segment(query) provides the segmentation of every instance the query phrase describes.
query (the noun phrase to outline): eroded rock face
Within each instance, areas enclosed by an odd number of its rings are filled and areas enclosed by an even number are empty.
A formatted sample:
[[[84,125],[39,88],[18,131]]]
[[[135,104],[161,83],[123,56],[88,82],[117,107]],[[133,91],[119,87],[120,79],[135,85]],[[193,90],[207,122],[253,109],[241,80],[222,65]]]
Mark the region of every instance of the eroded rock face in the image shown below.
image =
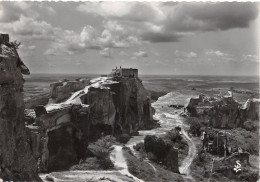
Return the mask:
[[[25,124],[23,120],[24,116],[24,112],[23,89],[24,80],[21,73],[29,74],[29,70],[22,62],[15,48],[14,44],[8,42],[10,38],[5,34],[1,34],[0,37],[0,168],[1,166],[0,174],[0,178],[10,181],[20,181],[39,180],[37,173],[37,169],[36,162],[32,155],[27,139],[25,129]]]
[[[243,105],[240,104],[231,97],[214,98],[210,98],[201,95],[199,98],[191,98],[186,108],[190,115],[194,117],[198,117],[201,120],[205,120],[203,121],[211,126],[218,128],[231,128],[240,127],[248,119],[254,120],[258,120],[259,116],[258,109],[259,104],[258,100],[250,99]]]
[[[135,77],[118,77],[114,78],[109,78],[112,80],[111,83],[105,83],[98,86],[90,86],[87,94],[81,96],[81,100],[83,104],[89,105],[89,119],[95,129],[95,125],[102,124],[111,126],[111,133],[132,133],[140,129],[149,128],[149,124],[151,126],[153,120],[152,116],[153,112],[151,105],[150,98],[148,93],[143,86],[141,80]]]
[[[184,142],[178,131],[175,129],[168,131],[165,135],[159,136],[151,135],[147,135],[144,140],[144,145],[145,151],[147,154],[148,159],[152,160],[156,162],[162,162],[167,168],[176,173],[179,173],[179,164],[178,166],[179,157],[178,153],[180,150],[183,154],[183,150],[185,150],[185,148],[188,148],[187,142]]]
[[[113,96],[113,101],[116,107],[117,114],[116,117],[116,124],[120,126],[127,132],[131,133],[138,130],[147,128],[147,125],[151,124],[153,119],[152,117],[153,113],[148,93],[143,86],[141,81],[137,78],[125,78],[121,77],[118,84],[114,84],[110,86],[111,91],[115,93]]]

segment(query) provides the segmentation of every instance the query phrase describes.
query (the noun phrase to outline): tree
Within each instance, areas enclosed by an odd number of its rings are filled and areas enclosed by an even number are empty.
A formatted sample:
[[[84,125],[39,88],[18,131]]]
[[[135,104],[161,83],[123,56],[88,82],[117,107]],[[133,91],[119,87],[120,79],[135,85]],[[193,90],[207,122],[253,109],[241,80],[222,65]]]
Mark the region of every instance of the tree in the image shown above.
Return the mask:
[[[200,131],[201,125],[199,119],[194,117],[191,117],[187,119],[187,120],[190,125],[190,132],[195,135],[198,136],[200,135]]]

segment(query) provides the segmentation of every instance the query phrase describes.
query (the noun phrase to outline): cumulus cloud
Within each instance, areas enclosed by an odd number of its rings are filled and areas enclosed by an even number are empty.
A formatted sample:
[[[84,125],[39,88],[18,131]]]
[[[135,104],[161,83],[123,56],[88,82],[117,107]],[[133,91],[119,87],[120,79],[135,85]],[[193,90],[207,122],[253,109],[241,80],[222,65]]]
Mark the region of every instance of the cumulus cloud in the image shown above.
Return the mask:
[[[45,39],[52,40],[63,30],[60,28],[54,27],[50,24],[45,21],[37,19],[40,17],[39,10],[42,10],[52,14],[55,13],[54,8],[50,7],[43,3],[21,2],[0,2],[0,30],[2,33],[6,33],[10,34],[12,38],[16,38],[20,40],[30,40],[34,38],[37,39]]]
[[[124,27],[118,25],[116,21],[104,21],[102,30],[95,28],[90,25],[85,26],[80,33],[73,31],[69,31],[59,32],[59,36],[55,38],[59,40],[51,44],[50,48],[44,53],[47,55],[60,55],[53,52],[60,52],[65,53],[71,55],[77,53],[82,53],[88,49],[102,50],[101,52],[107,48],[124,48],[128,47],[132,45],[141,44],[138,38],[132,35],[128,34]]]
[[[107,19],[107,18],[117,20],[122,27],[133,27],[136,29],[134,33],[130,31],[127,33],[132,33],[139,36],[138,37],[142,40],[155,43],[158,42],[177,42],[185,35],[184,32],[194,32],[192,33],[207,31],[226,30],[234,28],[244,28],[249,26],[249,23],[257,17],[258,13],[257,5],[254,3],[232,3],[228,2],[210,3],[212,2],[204,3],[162,3],[154,2],[150,3],[132,2],[86,2],[85,4],[81,4],[77,9],[82,12],[89,14],[89,13],[101,16]]]
[[[26,17],[22,15],[18,21],[6,23],[0,23],[0,28],[1,32],[9,33],[14,34],[20,36],[28,36],[31,38],[48,39],[52,39],[55,34],[56,33],[62,30],[54,27],[48,23],[44,21],[37,21],[32,18]]]
[[[158,8],[157,3],[151,3],[129,2],[86,2],[86,3],[79,5],[77,9],[82,12],[86,13],[90,13],[109,18],[111,18],[119,20],[124,20],[140,22],[149,21],[152,19],[155,20],[161,20],[165,16],[161,9]]]
[[[13,22],[19,20],[21,15],[35,17],[39,16],[38,15],[38,13],[31,9],[31,4],[30,4],[26,2],[1,2],[0,5],[0,22]]]

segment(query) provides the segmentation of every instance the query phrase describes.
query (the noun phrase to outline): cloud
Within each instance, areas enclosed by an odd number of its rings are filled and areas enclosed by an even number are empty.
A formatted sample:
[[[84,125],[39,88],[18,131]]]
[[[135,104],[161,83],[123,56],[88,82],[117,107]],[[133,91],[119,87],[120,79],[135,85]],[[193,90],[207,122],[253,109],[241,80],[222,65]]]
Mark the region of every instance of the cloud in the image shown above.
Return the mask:
[[[57,35],[56,40],[45,53],[45,55],[59,55],[63,53],[67,54],[72,55],[76,53],[84,53],[88,49],[102,50],[101,52],[107,48],[124,48],[128,47],[132,45],[141,44],[137,37],[131,35],[126,31],[124,27],[118,25],[116,21],[104,21],[102,30],[97,29],[89,25],[84,26],[81,32],[69,31],[59,31],[59,35]]]
[[[4,2],[0,2],[0,22],[5,23],[18,21],[19,20],[21,16],[29,17],[35,19],[39,17],[40,15],[39,10],[42,10],[49,14],[55,15],[54,14],[56,13],[54,9],[52,7],[48,6],[48,4],[40,2],[35,3],[33,2],[18,2],[2,1]]]
[[[158,32],[160,33],[154,32],[146,32],[141,35],[141,39],[147,41],[154,43],[165,42],[178,42],[180,40],[180,36],[173,33],[166,33]]]
[[[77,9],[82,12],[87,14],[89,13],[97,15],[108,18],[111,18],[117,20],[123,20],[139,22],[150,21],[151,19],[156,20],[160,20],[164,15],[162,11],[156,5],[156,3],[150,3],[130,2],[86,2],[86,3],[79,5]]]
[[[19,46],[18,51],[19,54],[21,58],[25,58],[28,59],[28,57],[32,56],[34,54],[36,47],[35,45],[31,45],[27,42],[28,43],[24,44],[23,43]]]
[[[57,32],[61,31],[61,29],[53,27],[48,23],[44,21],[37,21],[32,18],[26,17],[22,15],[18,21],[6,23],[0,23],[0,30],[1,32],[10,33],[16,35],[25,37],[26,36],[30,38],[47,39],[53,39],[53,37],[57,34],[59,34]]]
[[[259,56],[255,55],[247,54],[249,55],[242,55],[242,60],[241,61],[245,63],[252,64],[259,64],[260,60]]]
[[[209,56],[216,56],[221,57],[229,55],[218,50],[210,50],[204,53]]]
[[[198,57],[197,53],[190,51],[192,52],[187,52],[176,50],[174,53],[175,57],[180,58],[194,58]]]
[[[257,3],[244,3],[220,2],[218,3],[179,3],[176,7],[175,5],[175,10],[170,12],[168,17],[166,21],[166,28],[170,30],[185,31],[209,31],[222,30],[226,30],[234,28],[244,28],[248,27],[250,22],[256,18],[258,14]]]
[[[136,51],[138,52],[134,52],[132,57],[131,58],[133,59],[144,58],[148,57],[148,53],[144,51]]]
[[[178,42],[188,32],[192,33],[209,31],[226,30],[237,28],[245,28],[249,26],[250,21],[254,20],[258,16],[258,11],[256,3],[234,3],[228,2],[210,3],[212,2],[204,3],[166,3],[152,2],[148,3],[136,2],[87,2],[77,7],[78,11],[88,14],[94,14],[110,20],[116,20],[118,25],[130,31],[126,32],[130,35],[135,35],[141,40],[154,43],[161,42]]]
[[[108,48],[104,48],[103,50],[99,51],[100,55],[104,56],[102,57],[111,58],[112,57],[111,52],[112,51]]]
[[[31,9],[31,4],[30,4],[26,2],[1,2],[0,5],[0,22],[12,22],[17,21],[19,20],[21,15],[27,16],[34,17],[34,18],[38,16],[38,13]]]

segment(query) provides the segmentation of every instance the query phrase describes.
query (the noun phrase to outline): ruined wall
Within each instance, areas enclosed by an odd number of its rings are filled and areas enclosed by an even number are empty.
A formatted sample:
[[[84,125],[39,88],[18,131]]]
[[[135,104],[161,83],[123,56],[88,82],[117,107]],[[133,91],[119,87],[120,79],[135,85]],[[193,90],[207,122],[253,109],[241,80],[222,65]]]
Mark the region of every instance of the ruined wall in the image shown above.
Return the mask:
[[[113,69],[111,73],[108,75],[113,77],[115,76],[126,77],[133,77],[138,78],[138,69],[128,68],[121,68],[117,69]]]
[[[56,103],[61,101],[70,97],[72,93],[79,90],[84,88],[85,86],[89,85],[89,80],[85,79],[82,79],[74,81],[69,81],[57,82],[50,85],[50,97],[51,97],[53,102]]]
[[[121,71],[120,72],[121,76],[126,77],[136,77],[137,79],[138,75],[138,70],[136,69],[127,68],[123,68],[119,70]]]
[[[27,138],[25,130],[24,115],[23,87],[24,81],[22,74],[29,74],[29,70],[23,63],[19,57],[14,44],[8,42],[9,38],[8,35],[1,34],[0,37],[0,169],[0,177],[4,180],[15,181],[38,180],[36,162],[32,155],[29,145],[27,142]]]

